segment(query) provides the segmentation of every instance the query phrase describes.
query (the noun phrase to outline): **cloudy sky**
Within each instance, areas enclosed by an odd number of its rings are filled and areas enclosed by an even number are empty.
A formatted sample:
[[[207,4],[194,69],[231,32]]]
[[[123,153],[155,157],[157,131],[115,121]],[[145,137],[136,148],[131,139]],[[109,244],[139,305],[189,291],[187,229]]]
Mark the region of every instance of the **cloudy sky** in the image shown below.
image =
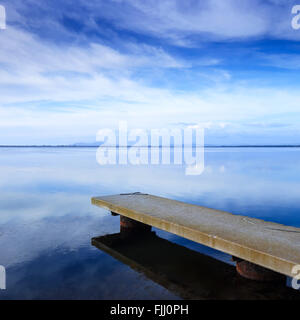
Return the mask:
[[[0,4],[6,7],[7,28],[0,31],[0,144],[63,144],[95,141],[97,130],[105,128],[117,128],[119,120],[127,120],[130,128],[181,128],[197,124],[206,126],[206,143],[217,144],[283,144],[300,143],[300,30],[295,30],[291,27],[292,7],[300,2],[292,0],[91,0],[0,0]]]

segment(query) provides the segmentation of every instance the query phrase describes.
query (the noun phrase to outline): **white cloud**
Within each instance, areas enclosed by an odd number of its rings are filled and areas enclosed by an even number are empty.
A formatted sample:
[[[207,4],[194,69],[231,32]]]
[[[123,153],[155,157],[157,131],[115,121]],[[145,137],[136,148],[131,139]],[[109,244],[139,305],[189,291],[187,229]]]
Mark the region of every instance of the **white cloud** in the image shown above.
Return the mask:
[[[96,17],[101,16],[112,21],[119,28],[135,32],[149,35],[168,40],[176,45],[189,46],[198,46],[203,41],[210,39],[224,40],[229,39],[245,39],[269,36],[284,39],[293,39],[300,40],[300,33],[295,32],[291,27],[291,19],[292,21],[291,9],[294,4],[293,0],[276,1],[272,0],[243,0],[239,1],[233,0],[188,0],[184,1],[178,0],[166,0],[162,1],[154,0],[143,1],[137,0],[107,1],[91,2],[88,7],[95,7]],[[201,35],[201,40],[195,40],[193,36]]]
[[[0,41],[5,44],[0,51],[0,62],[1,66],[0,81],[1,105],[9,103],[20,103],[44,100],[57,101],[91,100],[112,95],[115,99],[132,100],[139,101],[142,97],[141,92],[148,90],[151,94],[151,89],[143,88],[141,91],[140,85],[130,79],[135,68],[157,67],[162,68],[175,68],[184,66],[161,49],[145,46],[134,49],[132,54],[123,54],[106,46],[94,43],[85,48],[73,46],[60,46],[42,42],[29,33],[10,27],[6,32],[0,33]]]
[[[247,84],[231,86],[231,74],[226,70],[210,68],[207,72],[203,70],[198,74],[204,79],[208,79],[214,83],[208,90],[200,86],[192,91],[172,90],[153,85],[147,85],[142,76],[136,77],[136,70],[150,69],[151,73],[167,68],[176,68],[180,70],[184,68],[189,72],[190,62],[177,59],[158,47],[127,43],[127,54],[98,43],[91,43],[83,47],[75,44],[69,45],[56,44],[43,41],[32,34],[13,26],[0,33],[0,41],[4,44],[0,51],[0,144],[16,143],[70,143],[84,140],[92,141],[99,128],[117,126],[119,120],[128,120],[133,127],[160,128],[177,122],[216,123],[227,123],[291,112],[298,112],[298,92],[291,90],[281,90],[269,88],[247,88]],[[218,64],[219,60],[208,57],[197,63],[204,66]],[[220,130],[228,127],[220,125]]]
[[[263,64],[267,66],[270,66],[278,68],[288,69],[295,70],[300,68],[300,55],[298,54],[267,54],[269,55],[264,54],[260,54],[259,57],[262,61],[262,65]]]
[[[153,0],[145,1],[131,0],[122,2],[130,5],[137,10],[133,19],[127,19],[126,14],[126,10],[124,13],[120,12],[116,13],[116,23],[125,28],[142,32],[146,32],[175,40],[179,39],[183,40],[187,34],[200,33],[208,33],[220,38],[229,37],[244,37],[254,36],[264,33],[266,30],[268,22],[265,18],[264,11],[258,12],[255,5],[257,1],[246,1],[236,1],[232,0],[222,1],[218,0],[202,1],[170,1],[172,0],[160,1]],[[136,12],[132,9],[132,13]]]

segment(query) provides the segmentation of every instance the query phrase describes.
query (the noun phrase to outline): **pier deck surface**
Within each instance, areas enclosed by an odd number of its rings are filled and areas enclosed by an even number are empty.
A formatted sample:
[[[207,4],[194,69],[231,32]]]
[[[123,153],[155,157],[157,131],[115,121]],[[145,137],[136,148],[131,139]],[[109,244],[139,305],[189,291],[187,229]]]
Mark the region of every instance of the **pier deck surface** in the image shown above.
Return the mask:
[[[92,197],[92,204],[93,204],[124,216],[210,247],[251,262],[291,277],[296,276],[292,272],[293,267],[300,264],[300,229],[296,228],[239,215],[235,215],[230,213],[169,199],[141,193],[133,193],[99,197]]]

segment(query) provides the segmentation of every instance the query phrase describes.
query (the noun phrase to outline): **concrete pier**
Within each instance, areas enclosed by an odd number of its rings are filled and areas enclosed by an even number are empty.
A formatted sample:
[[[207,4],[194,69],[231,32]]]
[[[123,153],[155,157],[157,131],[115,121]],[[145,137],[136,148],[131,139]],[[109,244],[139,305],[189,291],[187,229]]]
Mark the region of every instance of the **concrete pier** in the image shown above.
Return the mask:
[[[135,193],[91,198],[93,204],[146,225],[155,227],[224,252],[240,259],[291,277],[295,276],[292,272],[293,267],[300,264],[300,229],[296,228],[239,215],[234,215],[230,213],[213,209],[146,194]],[[241,267],[246,270],[245,266]]]

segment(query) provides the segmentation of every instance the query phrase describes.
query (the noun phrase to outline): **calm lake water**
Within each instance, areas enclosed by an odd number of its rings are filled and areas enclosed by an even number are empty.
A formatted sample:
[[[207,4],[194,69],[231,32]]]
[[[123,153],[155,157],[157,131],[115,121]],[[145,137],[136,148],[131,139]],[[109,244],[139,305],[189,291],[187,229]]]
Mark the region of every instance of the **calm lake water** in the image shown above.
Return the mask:
[[[134,192],[139,191],[192,203],[293,226],[300,227],[300,148],[205,148],[205,171],[200,175],[186,176],[184,166],[176,165],[132,165],[100,166],[96,161],[96,148],[0,148],[0,265],[5,266],[7,277],[7,290],[0,290],[0,299],[179,299],[183,297],[177,291],[156,281],[142,272],[91,245],[91,237],[119,233],[119,218],[111,216],[108,211],[90,205],[91,196]],[[231,264],[230,256],[202,246],[156,229],[158,236]]]

